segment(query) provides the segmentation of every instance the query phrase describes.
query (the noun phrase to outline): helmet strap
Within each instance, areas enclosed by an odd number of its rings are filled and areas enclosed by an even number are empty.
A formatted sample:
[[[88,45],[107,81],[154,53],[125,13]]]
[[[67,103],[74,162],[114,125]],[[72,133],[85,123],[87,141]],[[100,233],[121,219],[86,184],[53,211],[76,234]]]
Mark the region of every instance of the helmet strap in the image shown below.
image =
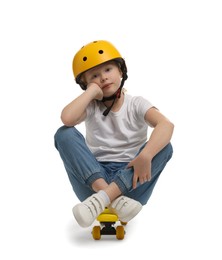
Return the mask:
[[[121,97],[121,93],[124,83],[125,79],[122,79],[122,80],[121,84],[119,88],[112,96],[108,97],[104,97],[101,101],[102,102],[114,100],[113,101],[111,105],[112,106],[107,107],[107,108],[103,113],[104,117],[105,115],[106,117],[112,108],[116,100],[116,98],[120,98]]]

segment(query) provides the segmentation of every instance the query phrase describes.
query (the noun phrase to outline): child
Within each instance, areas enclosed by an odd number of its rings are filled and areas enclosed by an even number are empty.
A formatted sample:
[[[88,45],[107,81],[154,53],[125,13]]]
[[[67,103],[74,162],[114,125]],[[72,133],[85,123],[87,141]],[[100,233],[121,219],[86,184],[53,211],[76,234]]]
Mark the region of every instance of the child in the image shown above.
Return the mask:
[[[115,212],[122,222],[127,222],[136,216],[147,202],[162,171],[174,152],[170,143],[174,126],[164,115],[147,100],[140,96],[133,97],[123,92],[123,84],[127,78],[127,68],[124,60],[117,49],[110,43],[106,41],[95,41],[82,47],[75,55],[73,61],[73,70],[76,82],[80,85],[84,92],[65,107],[61,114],[61,119],[64,124],[55,134],[55,145],[60,154],[72,186],[75,193],[81,202],[73,207],[73,214],[79,225],[83,227],[89,227],[106,207]],[[86,132],[86,138],[74,127],[85,120]],[[148,126],[154,129],[147,141],[147,134]]]

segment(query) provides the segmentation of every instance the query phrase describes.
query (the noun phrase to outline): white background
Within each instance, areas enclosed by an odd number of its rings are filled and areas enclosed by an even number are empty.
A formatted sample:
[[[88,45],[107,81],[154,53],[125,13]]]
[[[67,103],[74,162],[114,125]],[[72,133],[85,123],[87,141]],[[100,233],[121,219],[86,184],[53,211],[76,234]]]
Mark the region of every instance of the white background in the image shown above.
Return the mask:
[[[222,196],[221,181],[221,148],[222,144],[221,109],[222,63],[222,15],[221,1],[207,0],[166,1],[162,0],[150,1],[122,1],[118,0],[106,1],[99,0],[59,1],[55,0],[21,1],[9,0],[0,2],[0,86],[1,90],[0,101],[1,130],[0,139],[1,162],[0,167],[0,259],[76,259],[78,252],[82,258],[97,259],[103,257],[107,259],[119,258],[134,259],[139,255],[147,259],[215,259],[221,259],[222,224],[221,201]],[[61,124],[60,117],[61,109],[82,91],[74,82],[71,65],[73,56],[84,44],[99,39],[109,40],[119,49],[128,66],[128,78],[126,85],[129,94],[144,96],[157,106],[175,125],[175,131],[172,141],[174,148],[174,156],[165,169],[149,202],[138,216],[128,224],[126,236],[123,241],[118,241],[114,238],[106,237],[99,241],[94,241],[91,237],[91,229],[81,229],[73,219],[71,208],[78,202],[71,188],[61,160],[53,144],[54,133]],[[84,131],[84,127],[80,125],[80,130]]]

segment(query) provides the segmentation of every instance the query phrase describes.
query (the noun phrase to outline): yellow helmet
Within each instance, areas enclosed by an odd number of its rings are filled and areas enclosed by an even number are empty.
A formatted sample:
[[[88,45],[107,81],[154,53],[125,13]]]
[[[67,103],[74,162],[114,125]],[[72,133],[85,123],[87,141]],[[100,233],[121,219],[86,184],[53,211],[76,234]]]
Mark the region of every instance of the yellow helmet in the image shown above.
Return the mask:
[[[94,41],[82,47],[74,56],[72,66],[74,75],[76,82],[80,85],[82,89],[86,90],[86,87],[80,78],[81,78],[82,73],[92,68],[108,61],[115,60],[119,63],[123,74],[123,79],[126,80],[127,78],[127,70],[125,62],[118,50],[113,46],[110,42],[102,40],[97,40],[99,41]]]

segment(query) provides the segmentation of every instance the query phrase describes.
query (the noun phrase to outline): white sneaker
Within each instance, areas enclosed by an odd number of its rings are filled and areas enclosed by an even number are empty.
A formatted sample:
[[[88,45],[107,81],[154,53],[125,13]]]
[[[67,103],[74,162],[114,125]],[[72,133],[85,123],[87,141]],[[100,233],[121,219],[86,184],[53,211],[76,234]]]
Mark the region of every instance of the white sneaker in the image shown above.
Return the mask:
[[[79,225],[83,227],[88,227],[94,222],[98,215],[104,211],[105,207],[105,206],[103,201],[98,194],[99,193],[95,193],[81,203],[80,203],[75,206],[74,206],[72,210],[75,218]]]
[[[124,222],[128,222],[133,218],[140,212],[142,208],[142,204],[141,203],[137,201],[132,199],[125,196],[120,196],[111,203],[109,207],[117,214],[120,221]]]

